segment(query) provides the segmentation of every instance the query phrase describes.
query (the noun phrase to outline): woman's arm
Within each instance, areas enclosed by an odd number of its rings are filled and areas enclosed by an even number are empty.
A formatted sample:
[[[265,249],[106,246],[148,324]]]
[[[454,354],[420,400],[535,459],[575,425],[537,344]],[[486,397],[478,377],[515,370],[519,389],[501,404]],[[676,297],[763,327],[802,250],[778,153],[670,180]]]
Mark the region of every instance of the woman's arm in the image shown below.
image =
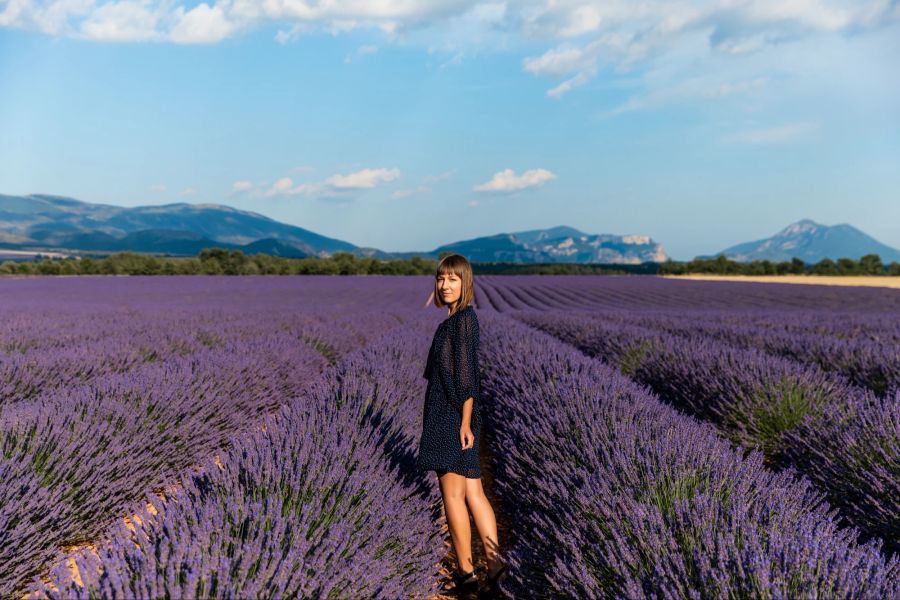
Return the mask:
[[[476,316],[470,312],[462,316],[458,321],[458,328],[455,335],[454,362],[456,399],[461,415],[460,437],[463,449],[473,447],[474,437],[471,430],[471,417],[478,392],[478,362],[477,353],[479,341],[479,328]]]
[[[477,354],[480,334],[477,318],[472,312],[465,314],[458,320],[452,346],[455,400],[457,408],[462,414],[465,420],[467,414],[471,416],[472,407],[478,393],[478,358]],[[467,403],[469,408],[466,413]]]
[[[462,449],[468,449],[474,446],[474,435],[471,429],[471,415],[474,402],[474,398],[470,397],[463,403],[462,422],[460,429],[460,438]]]

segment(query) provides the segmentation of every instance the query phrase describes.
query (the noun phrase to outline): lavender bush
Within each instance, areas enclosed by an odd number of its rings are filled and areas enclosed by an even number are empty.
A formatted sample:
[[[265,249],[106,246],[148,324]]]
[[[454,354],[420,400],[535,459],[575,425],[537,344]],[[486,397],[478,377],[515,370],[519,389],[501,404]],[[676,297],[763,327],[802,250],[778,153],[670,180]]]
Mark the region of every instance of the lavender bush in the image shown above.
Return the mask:
[[[435,482],[414,470],[414,453],[418,433],[422,362],[427,338],[420,332],[406,331],[388,335],[374,346],[348,355],[333,369],[267,420],[265,430],[234,442],[233,449],[222,456],[222,469],[210,464],[167,503],[142,513],[133,531],[121,524],[95,552],[83,550],[74,557],[83,585],[77,584],[64,560],[52,570],[51,584],[37,583],[36,592],[51,597],[179,597],[190,596],[243,597],[421,597],[435,592],[436,572],[443,548],[435,525],[437,494]]]
[[[509,559],[517,570],[507,590],[514,594],[575,597],[889,597],[900,593],[898,560],[884,561],[876,543],[856,546],[854,530],[838,529],[834,514],[806,481],[765,470],[760,453],[735,451],[710,428],[667,407],[647,391],[602,364],[582,356],[551,337],[499,316],[485,316],[484,387],[489,418],[503,423],[492,432],[499,450],[493,457],[495,485],[517,527]]]
[[[245,281],[235,281],[231,290],[201,287],[193,281],[147,287],[139,280],[129,289],[122,280],[110,279],[86,289],[81,282],[61,280],[55,295],[66,294],[71,303],[60,309],[54,327],[47,327],[44,292],[30,297],[32,280],[2,282],[8,285],[22,283],[26,289],[0,309],[15,316],[3,331],[2,343],[9,354],[0,357],[0,369],[14,364],[2,381],[10,392],[0,398],[0,469],[2,473],[0,523],[0,596],[11,594],[44,568],[60,547],[88,543],[127,512],[127,507],[148,492],[161,490],[165,484],[227,444],[231,435],[257,426],[261,417],[294,395],[340,355],[401,324],[395,314],[381,308],[344,313],[346,288],[336,295],[325,280],[310,289],[279,290],[276,284],[269,291],[282,295],[275,304],[257,288],[242,290]],[[331,303],[327,308],[313,302],[318,294]],[[31,325],[45,337],[33,336]],[[167,290],[179,300],[159,294]],[[112,297],[122,304],[107,304]]]
[[[680,336],[629,325],[610,323],[599,316],[517,313],[522,320],[614,365],[638,382],[649,386],[664,399],[694,415],[715,422],[730,439],[747,448],[761,447],[773,463],[798,468],[824,490],[834,505],[841,508],[843,516],[870,536],[881,537],[893,553],[900,535],[896,515],[900,513],[900,495],[885,493],[898,488],[897,470],[889,468],[900,460],[896,422],[891,412],[882,410],[872,395],[811,366],[804,366],[752,349],[738,349],[701,335]],[[822,460],[813,460],[813,455],[825,455],[850,470],[828,469]],[[867,447],[878,448],[883,461],[860,459],[860,454]],[[842,435],[836,435],[824,424],[835,420],[834,415],[842,415]],[[865,445],[846,445],[848,438],[868,440]]]
[[[765,321],[732,315],[728,318],[715,314],[675,314],[668,312],[639,312],[620,310],[592,313],[607,322],[620,322],[693,338],[703,335],[740,348],[754,348],[843,375],[856,385],[868,388],[881,395],[900,382],[900,338],[893,339],[893,334],[886,335],[883,328],[881,332],[860,331],[857,325],[847,324],[844,315],[832,317],[832,321],[800,325],[777,311],[770,311]]]

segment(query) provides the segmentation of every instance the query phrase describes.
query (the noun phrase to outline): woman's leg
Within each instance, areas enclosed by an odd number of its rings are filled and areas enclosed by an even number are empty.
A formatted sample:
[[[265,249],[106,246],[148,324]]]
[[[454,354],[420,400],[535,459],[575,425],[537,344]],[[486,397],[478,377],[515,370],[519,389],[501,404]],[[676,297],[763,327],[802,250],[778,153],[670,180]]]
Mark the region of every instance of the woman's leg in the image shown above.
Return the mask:
[[[490,576],[494,575],[502,564],[500,560],[496,518],[490,503],[483,490],[482,481],[479,477],[478,479],[466,479],[465,497],[473,517],[484,548]]]
[[[471,534],[468,511],[466,505],[466,478],[461,475],[449,471],[438,473],[440,487],[452,542],[458,558],[458,568],[460,574],[471,572],[474,568],[472,559]]]

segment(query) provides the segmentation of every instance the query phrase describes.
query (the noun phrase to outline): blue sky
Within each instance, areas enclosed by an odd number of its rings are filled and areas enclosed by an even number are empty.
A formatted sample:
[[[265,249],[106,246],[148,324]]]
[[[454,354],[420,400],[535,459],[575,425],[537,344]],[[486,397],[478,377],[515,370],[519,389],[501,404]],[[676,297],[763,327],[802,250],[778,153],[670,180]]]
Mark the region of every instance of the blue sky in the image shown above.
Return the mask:
[[[851,223],[889,245],[900,247],[900,13],[897,1],[850,2],[805,0],[693,2],[557,2],[375,1],[229,0],[212,4],[169,0],[0,0],[0,194],[48,193],[126,206],[180,202],[229,204],[364,246],[391,251],[428,250],[446,242],[503,232],[570,224],[588,233],[649,234],[678,260],[767,236],[803,217],[826,224]]]

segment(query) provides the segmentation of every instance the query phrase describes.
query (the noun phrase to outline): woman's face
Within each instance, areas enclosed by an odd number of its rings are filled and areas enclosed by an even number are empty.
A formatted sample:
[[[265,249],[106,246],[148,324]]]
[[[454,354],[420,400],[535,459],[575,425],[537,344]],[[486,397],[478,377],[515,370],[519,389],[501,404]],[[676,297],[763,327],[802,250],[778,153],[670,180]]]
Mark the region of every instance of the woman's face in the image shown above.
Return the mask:
[[[461,295],[461,279],[456,275],[452,273],[447,273],[443,274],[439,274],[437,278],[438,285],[438,289],[444,303],[451,304],[455,302]]]

